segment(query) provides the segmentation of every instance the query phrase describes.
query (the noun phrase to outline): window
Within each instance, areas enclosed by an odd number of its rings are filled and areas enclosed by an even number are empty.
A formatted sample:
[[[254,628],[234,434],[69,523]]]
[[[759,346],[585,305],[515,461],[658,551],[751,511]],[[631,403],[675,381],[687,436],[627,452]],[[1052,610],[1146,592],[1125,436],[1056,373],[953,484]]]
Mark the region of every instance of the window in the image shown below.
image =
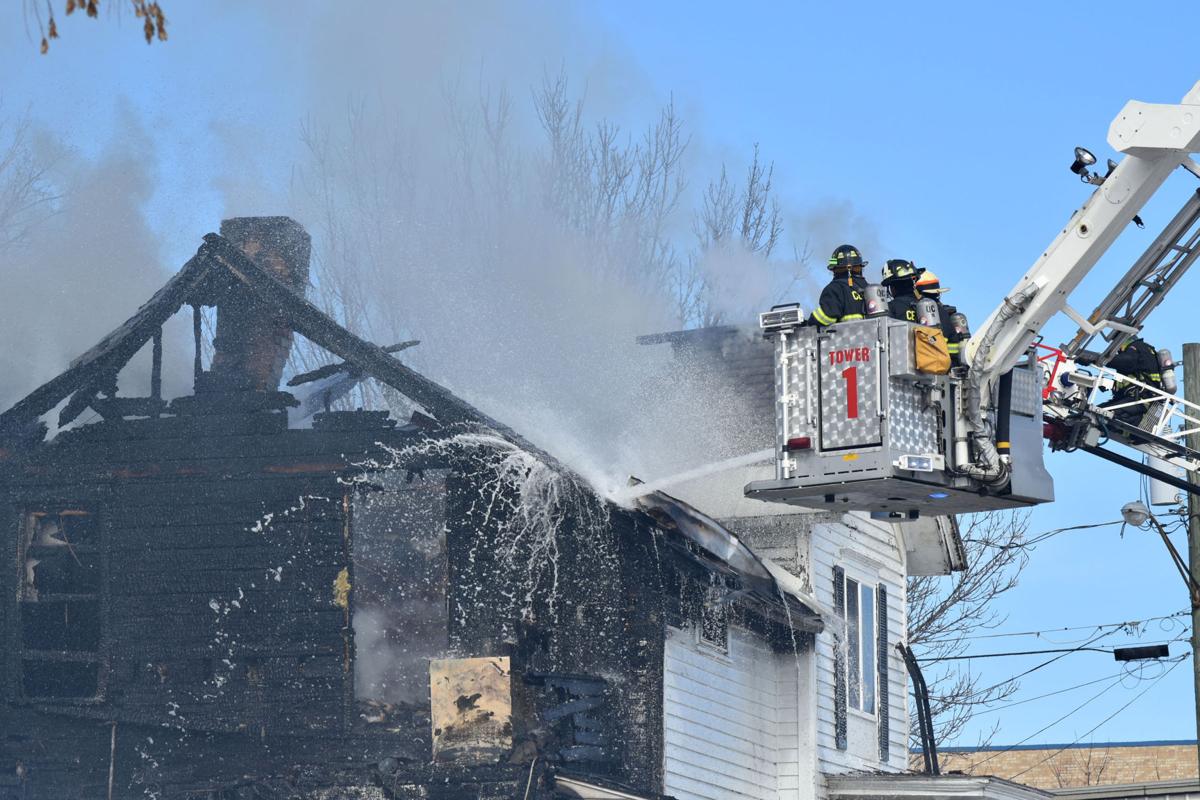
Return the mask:
[[[710,586],[707,591],[705,599],[701,607],[700,623],[698,629],[698,636],[700,643],[724,653],[728,653],[729,633],[729,615],[730,610],[727,593]]]
[[[877,635],[875,616],[876,602],[874,588],[848,577],[845,581],[846,648],[847,688],[849,707],[874,715],[876,708],[875,650]]]
[[[99,529],[93,514],[79,510],[38,510],[25,513],[22,518],[19,557],[19,667],[21,691],[25,697],[48,699],[91,699],[100,693],[100,663],[102,574]]]

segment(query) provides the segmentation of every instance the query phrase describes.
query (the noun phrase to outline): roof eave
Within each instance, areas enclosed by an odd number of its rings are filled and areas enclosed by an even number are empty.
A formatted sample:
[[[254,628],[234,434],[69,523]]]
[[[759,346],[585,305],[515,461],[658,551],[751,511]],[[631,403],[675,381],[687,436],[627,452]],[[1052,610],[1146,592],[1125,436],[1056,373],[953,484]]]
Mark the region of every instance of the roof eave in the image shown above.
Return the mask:
[[[1054,796],[1045,791],[998,778],[983,776],[949,775],[931,776],[907,774],[862,773],[827,776],[830,797],[834,800],[1044,800]]]

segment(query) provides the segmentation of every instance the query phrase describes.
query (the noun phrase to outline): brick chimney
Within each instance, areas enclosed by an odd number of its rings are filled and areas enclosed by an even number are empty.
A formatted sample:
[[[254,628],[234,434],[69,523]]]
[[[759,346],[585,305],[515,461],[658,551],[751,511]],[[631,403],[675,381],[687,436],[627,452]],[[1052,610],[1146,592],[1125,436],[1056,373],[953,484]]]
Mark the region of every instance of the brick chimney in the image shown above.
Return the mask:
[[[212,388],[260,392],[277,392],[293,341],[291,329],[278,309],[264,306],[244,292],[230,292],[217,305],[217,323],[214,341],[214,355],[209,373]],[[241,217],[222,220],[219,234],[238,247],[252,261],[302,296],[308,284],[311,244],[309,235],[298,223],[286,216],[269,217]]]

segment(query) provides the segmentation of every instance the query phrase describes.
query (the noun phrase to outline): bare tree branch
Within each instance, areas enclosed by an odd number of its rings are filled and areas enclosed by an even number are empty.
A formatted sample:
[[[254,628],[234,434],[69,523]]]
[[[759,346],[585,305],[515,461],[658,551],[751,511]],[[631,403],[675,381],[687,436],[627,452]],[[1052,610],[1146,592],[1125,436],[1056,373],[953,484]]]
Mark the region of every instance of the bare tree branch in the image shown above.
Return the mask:
[[[1029,524],[1029,514],[1025,512],[995,512],[964,517],[963,537],[967,555],[967,567],[950,581],[936,576],[911,577],[908,581],[908,642],[922,663],[964,653],[971,636],[998,626],[1006,619],[995,609],[996,599],[1015,588],[1028,557],[1023,547]],[[989,685],[970,669],[970,661],[951,661],[925,668],[937,741],[942,742],[955,740],[977,712],[1012,695],[1020,686],[1015,680],[1009,680]],[[913,712],[910,740],[915,748],[921,744]],[[986,744],[995,732],[995,728],[979,743]]]
[[[724,276],[729,270],[715,270],[710,267],[715,260],[723,265],[761,261],[787,278],[789,290],[807,264],[807,254],[795,253],[796,259],[790,263],[775,263],[771,258],[783,234],[782,210],[773,188],[774,164],[762,162],[759,146],[755,144],[751,161],[743,182],[735,185],[723,164],[718,177],[707,185],[701,196],[701,205],[692,222],[696,245],[689,259],[689,270],[676,281],[676,299],[681,319],[704,326],[722,324],[729,311],[718,302],[726,287],[717,284],[716,275]],[[738,309],[739,313],[750,314],[754,309]]]
[[[48,165],[34,155],[30,144],[31,122],[27,116],[12,118],[4,116],[0,105],[0,254],[10,248],[21,246],[25,243],[32,227],[53,213],[54,205],[58,198],[48,178]]]
[[[687,184],[681,166],[688,142],[672,101],[668,103],[638,141],[623,134],[619,126],[605,119],[588,128],[583,123],[583,99],[571,100],[567,78],[561,73],[554,77],[547,76],[534,94],[534,109],[546,140],[546,151],[540,162],[547,206],[565,229],[584,235],[603,269],[625,281],[658,291],[667,287],[678,260],[669,235],[669,224]]]

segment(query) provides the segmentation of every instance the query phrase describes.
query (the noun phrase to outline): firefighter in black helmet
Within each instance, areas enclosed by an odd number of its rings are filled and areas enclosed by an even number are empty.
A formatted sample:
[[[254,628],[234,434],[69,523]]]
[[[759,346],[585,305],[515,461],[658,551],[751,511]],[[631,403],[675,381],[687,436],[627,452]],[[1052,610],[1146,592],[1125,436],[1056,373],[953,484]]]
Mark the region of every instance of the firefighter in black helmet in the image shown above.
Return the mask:
[[[1134,336],[1127,341],[1107,363],[1108,367],[1143,384],[1161,390],[1165,388],[1157,350],[1139,336]],[[1115,381],[1112,390],[1113,399],[1100,405],[1105,408],[1119,406],[1112,413],[1115,418],[1128,424],[1138,426],[1151,407],[1151,403],[1158,395],[1151,390],[1128,381]],[[1083,350],[1076,358],[1077,363],[1089,365],[1098,361],[1098,354]]]
[[[865,319],[865,305],[863,291],[867,283],[861,275],[866,264],[856,247],[844,243],[835,249],[828,262],[828,268],[833,274],[833,278],[821,293],[817,306],[807,321],[811,324],[826,326],[839,322]]]
[[[901,259],[892,259],[887,261],[882,271],[882,284],[890,290],[892,297],[888,305],[889,314],[892,318],[911,322],[917,322],[916,304],[918,299],[915,286],[921,272],[912,262]]]

